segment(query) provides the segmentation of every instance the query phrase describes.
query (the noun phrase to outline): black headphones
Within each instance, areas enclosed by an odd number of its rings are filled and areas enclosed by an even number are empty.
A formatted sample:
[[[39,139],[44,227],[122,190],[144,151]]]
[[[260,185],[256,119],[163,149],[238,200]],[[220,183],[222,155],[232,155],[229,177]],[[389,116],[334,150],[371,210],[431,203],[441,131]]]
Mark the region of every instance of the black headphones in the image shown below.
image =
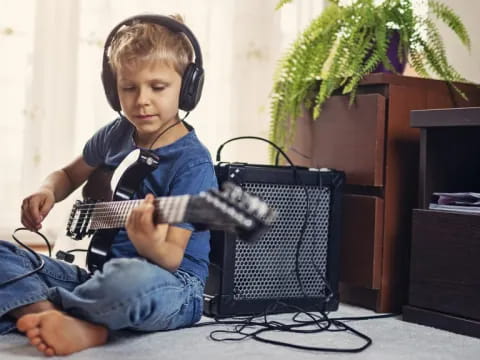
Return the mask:
[[[149,14],[147,15],[137,15],[126,19],[113,28],[106,40],[104,48],[101,78],[107,99],[110,105],[115,111],[120,112],[121,107],[116,85],[116,77],[110,66],[108,56],[108,50],[115,35],[121,26],[130,25],[136,21],[157,24],[166,27],[174,32],[181,32],[187,37],[193,47],[195,58],[194,62],[188,65],[183,75],[182,80],[179,98],[179,109],[189,112],[194,109],[200,99],[201,94],[204,81],[204,71],[202,67],[202,57],[199,45],[194,35],[188,27],[172,18],[166,16]]]

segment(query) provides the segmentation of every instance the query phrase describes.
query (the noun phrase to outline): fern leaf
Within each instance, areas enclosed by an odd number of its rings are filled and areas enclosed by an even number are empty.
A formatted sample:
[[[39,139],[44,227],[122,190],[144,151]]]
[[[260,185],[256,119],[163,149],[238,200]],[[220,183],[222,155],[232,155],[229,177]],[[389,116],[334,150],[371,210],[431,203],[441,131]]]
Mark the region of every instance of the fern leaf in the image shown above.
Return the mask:
[[[275,10],[278,10],[284,6],[285,4],[290,3],[293,1],[291,0],[280,0],[277,4],[275,8]]]
[[[458,15],[455,14],[451,8],[446,5],[435,0],[429,0],[428,5],[431,10],[435,16],[447,24],[450,29],[456,34],[463,44],[470,50],[471,46],[470,38],[468,32],[465,27]]]

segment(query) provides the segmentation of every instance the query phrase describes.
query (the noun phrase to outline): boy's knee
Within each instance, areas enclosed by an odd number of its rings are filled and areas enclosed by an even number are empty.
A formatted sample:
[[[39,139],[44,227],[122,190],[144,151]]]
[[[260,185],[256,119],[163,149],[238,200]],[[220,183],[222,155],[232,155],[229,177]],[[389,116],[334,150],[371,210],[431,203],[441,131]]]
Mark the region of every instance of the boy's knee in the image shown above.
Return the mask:
[[[0,260],[1,258],[3,263],[5,260],[10,258],[11,259],[18,256],[19,255],[20,255],[19,249],[21,252],[21,249],[14,244],[10,242],[2,240],[0,240]]]
[[[95,277],[99,282],[99,286],[108,291],[120,292],[124,290],[129,293],[135,292],[135,288],[145,288],[145,286],[152,286],[161,282],[167,283],[177,280],[170,272],[150,263],[146,260],[134,258],[124,258],[122,259],[112,259],[105,264],[102,272]]]
[[[10,242],[4,240],[0,240],[0,251],[6,251],[4,250],[10,251],[15,250],[16,246]]]

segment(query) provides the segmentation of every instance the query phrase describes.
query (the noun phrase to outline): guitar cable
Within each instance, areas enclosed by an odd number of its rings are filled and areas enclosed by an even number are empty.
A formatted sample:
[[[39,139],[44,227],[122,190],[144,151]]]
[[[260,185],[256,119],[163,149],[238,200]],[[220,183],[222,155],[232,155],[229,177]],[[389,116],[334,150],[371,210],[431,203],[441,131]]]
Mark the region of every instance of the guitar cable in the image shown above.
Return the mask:
[[[57,251],[56,255],[55,253],[56,259],[65,261],[69,263],[73,263],[75,259],[75,255],[71,254],[75,252],[88,252],[88,250],[86,249],[80,249],[76,248],[78,249],[73,249],[65,251],[61,250]]]
[[[48,252],[48,256],[52,258],[52,247],[49,241],[45,235],[38,231],[32,231],[24,227],[20,227],[15,229],[11,235],[14,241],[33,255],[38,262],[38,264],[32,264],[36,267],[32,270],[26,273],[0,283],[0,287],[7,285],[25,278],[34,274],[42,270],[45,265],[45,261],[40,254],[24,243],[17,238],[16,233],[22,231],[29,231],[41,237],[45,242],[47,246]],[[72,263],[75,257],[70,253],[77,252],[86,252],[86,249],[72,249],[67,251],[58,251],[56,254],[56,258],[62,260]]]
[[[11,235],[14,240],[20,245],[32,254],[33,254],[37,261],[38,260],[39,264],[33,264],[38,266],[31,271],[0,283],[0,287],[7,285],[32,275],[36,273],[41,270],[45,266],[45,262],[43,258],[34,250],[25,244],[16,237],[15,234],[20,231],[30,231],[40,236],[44,240],[47,245],[49,257],[51,257],[52,248],[48,240],[43,234],[38,231],[32,231],[23,227],[15,229]]]

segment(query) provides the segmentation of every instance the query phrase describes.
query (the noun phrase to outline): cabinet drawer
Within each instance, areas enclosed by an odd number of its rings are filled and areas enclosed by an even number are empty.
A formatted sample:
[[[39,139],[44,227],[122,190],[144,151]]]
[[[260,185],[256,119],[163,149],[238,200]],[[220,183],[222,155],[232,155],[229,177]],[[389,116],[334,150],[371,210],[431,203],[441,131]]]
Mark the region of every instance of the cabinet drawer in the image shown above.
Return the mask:
[[[373,196],[344,194],[343,204],[341,250],[341,259],[340,280],[351,285],[361,286],[372,289],[379,289],[381,283],[382,247],[384,203],[383,199]]]
[[[459,316],[480,320],[480,215],[462,214],[428,210],[418,210],[413,210],[412,230],[411,265],[410,277],[409,304],[419,307]]]
[[[348,106],[349,96],[333,96],[325,103],[320,116],[313,124],[312,151],[314,167],[327,167],[345,171],[347,184],[375,186],[382,186],[384,182],[384,156],[386,101],[384,96],[377,94],[370,94],[366,95],[357,95],[355,105]]]

